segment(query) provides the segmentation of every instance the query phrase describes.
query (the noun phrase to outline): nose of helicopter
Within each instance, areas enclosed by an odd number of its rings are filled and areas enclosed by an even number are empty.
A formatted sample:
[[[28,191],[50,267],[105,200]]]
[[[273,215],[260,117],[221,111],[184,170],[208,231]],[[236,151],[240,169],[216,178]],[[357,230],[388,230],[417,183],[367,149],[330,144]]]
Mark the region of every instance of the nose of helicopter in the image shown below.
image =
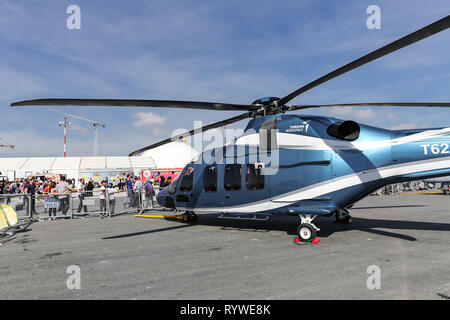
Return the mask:
[[[166,200],[168,195],[168,193],[167,189],[162,189],[158,194],[156,198],[158,204],[164,207],[165,207]]]
[[[158,194],[156,198],[157,203],[161,206],[163,207],[170,208],[174,209],[174,204],[173,200],[170,196],[167,188],[162,190],[158,193]]]

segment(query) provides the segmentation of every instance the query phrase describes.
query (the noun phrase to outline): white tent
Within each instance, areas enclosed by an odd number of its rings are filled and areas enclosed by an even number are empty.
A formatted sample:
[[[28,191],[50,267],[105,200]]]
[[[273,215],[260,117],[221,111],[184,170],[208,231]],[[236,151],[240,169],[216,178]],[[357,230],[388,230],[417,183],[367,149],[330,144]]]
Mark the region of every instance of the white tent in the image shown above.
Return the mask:
[[[185,143],[181,142],[173,142],[155,148],[147,151],[143,152],[141,157],[150,157],[154,160],[156,168],[182,168],[199,154],[196,150],[189,145]]]
[[[142,169],[157,168],[182,168],[194,158],[198,155],[198,152],[187,144],[179,142],[173,142],[145,152],[141,156],[133,157],[124,156],[98,157],[39,157],[17,158],[0,158],[0,175],[4,175],[11,179],[24,177],[27,175],[35,174],[52,173],[65,174],[70,178],[78,178],[80,171],[93,170],[109,170],[113,171],[118,170],[127,170],[132,171],[136,174],[140,174]]]

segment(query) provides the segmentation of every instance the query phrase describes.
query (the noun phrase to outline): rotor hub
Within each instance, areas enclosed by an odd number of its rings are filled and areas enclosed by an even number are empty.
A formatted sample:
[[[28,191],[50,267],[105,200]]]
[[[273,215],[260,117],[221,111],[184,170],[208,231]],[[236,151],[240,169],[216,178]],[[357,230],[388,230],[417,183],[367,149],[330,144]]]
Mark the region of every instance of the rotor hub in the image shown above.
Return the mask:
[[[281,99],[278,97],[265,97],[258,99],[253,102],[252,105],[258,106],[260,107],[256,113],[256,115],[269,115],[283,113],[284,111],[283,107],[278,106],[278,101]]]

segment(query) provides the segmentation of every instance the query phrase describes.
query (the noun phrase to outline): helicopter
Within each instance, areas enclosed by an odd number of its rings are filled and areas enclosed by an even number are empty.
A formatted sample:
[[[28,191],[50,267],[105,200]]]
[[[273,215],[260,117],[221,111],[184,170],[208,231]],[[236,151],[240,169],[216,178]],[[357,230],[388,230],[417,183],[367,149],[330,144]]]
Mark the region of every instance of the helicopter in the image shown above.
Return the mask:
[[[185,132],[133,152],[129,156],[135,156],[147,150],[208,130],[225,126],[246,119],[250,119],[242,135],[236,138],[232,143],[205,151],[185,167],[174,181],[157,195],[157,202],[164,207],[183,212],[190,220],[198,213],[218,213],[220,218],[266,220],[272,215],[299,215],[300,221],[297,230],[298,241],[306,243],[312,242],[320,230],[313,222],[317,216],[335,216],[337,222],[350,222],[349,208],[355,203],[385,185],[414,180],[450,175],[450,127],[410,130],[389,130],[331,117],[286,113],[312,108],[369,106],[374,107],[450,107],[450,102],[377,102],[310,105],[289,105],[291,100],[315,87],[350,71],[449,28],[450,19],[449,15],[355,60],[307,84],[283,97],[269,97],[258,99],[250,104],[240,104],[188,101],[112,99],[36,99],[12,103],[11,107],[24,106],[131,106],[196,109],[223,111],[244,111],[240,115]]]

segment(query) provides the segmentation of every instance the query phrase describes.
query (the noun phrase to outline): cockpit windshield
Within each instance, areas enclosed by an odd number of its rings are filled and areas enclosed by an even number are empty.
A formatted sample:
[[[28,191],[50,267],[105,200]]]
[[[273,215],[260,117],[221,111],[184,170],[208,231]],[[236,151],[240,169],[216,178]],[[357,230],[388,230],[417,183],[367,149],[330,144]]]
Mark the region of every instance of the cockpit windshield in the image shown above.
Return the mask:
[[[168,187],[168,192],[172,194],[175,193],[177,185],[177,181],[179,180],[180,174],[178,174],[175,178],[170,184]]]

